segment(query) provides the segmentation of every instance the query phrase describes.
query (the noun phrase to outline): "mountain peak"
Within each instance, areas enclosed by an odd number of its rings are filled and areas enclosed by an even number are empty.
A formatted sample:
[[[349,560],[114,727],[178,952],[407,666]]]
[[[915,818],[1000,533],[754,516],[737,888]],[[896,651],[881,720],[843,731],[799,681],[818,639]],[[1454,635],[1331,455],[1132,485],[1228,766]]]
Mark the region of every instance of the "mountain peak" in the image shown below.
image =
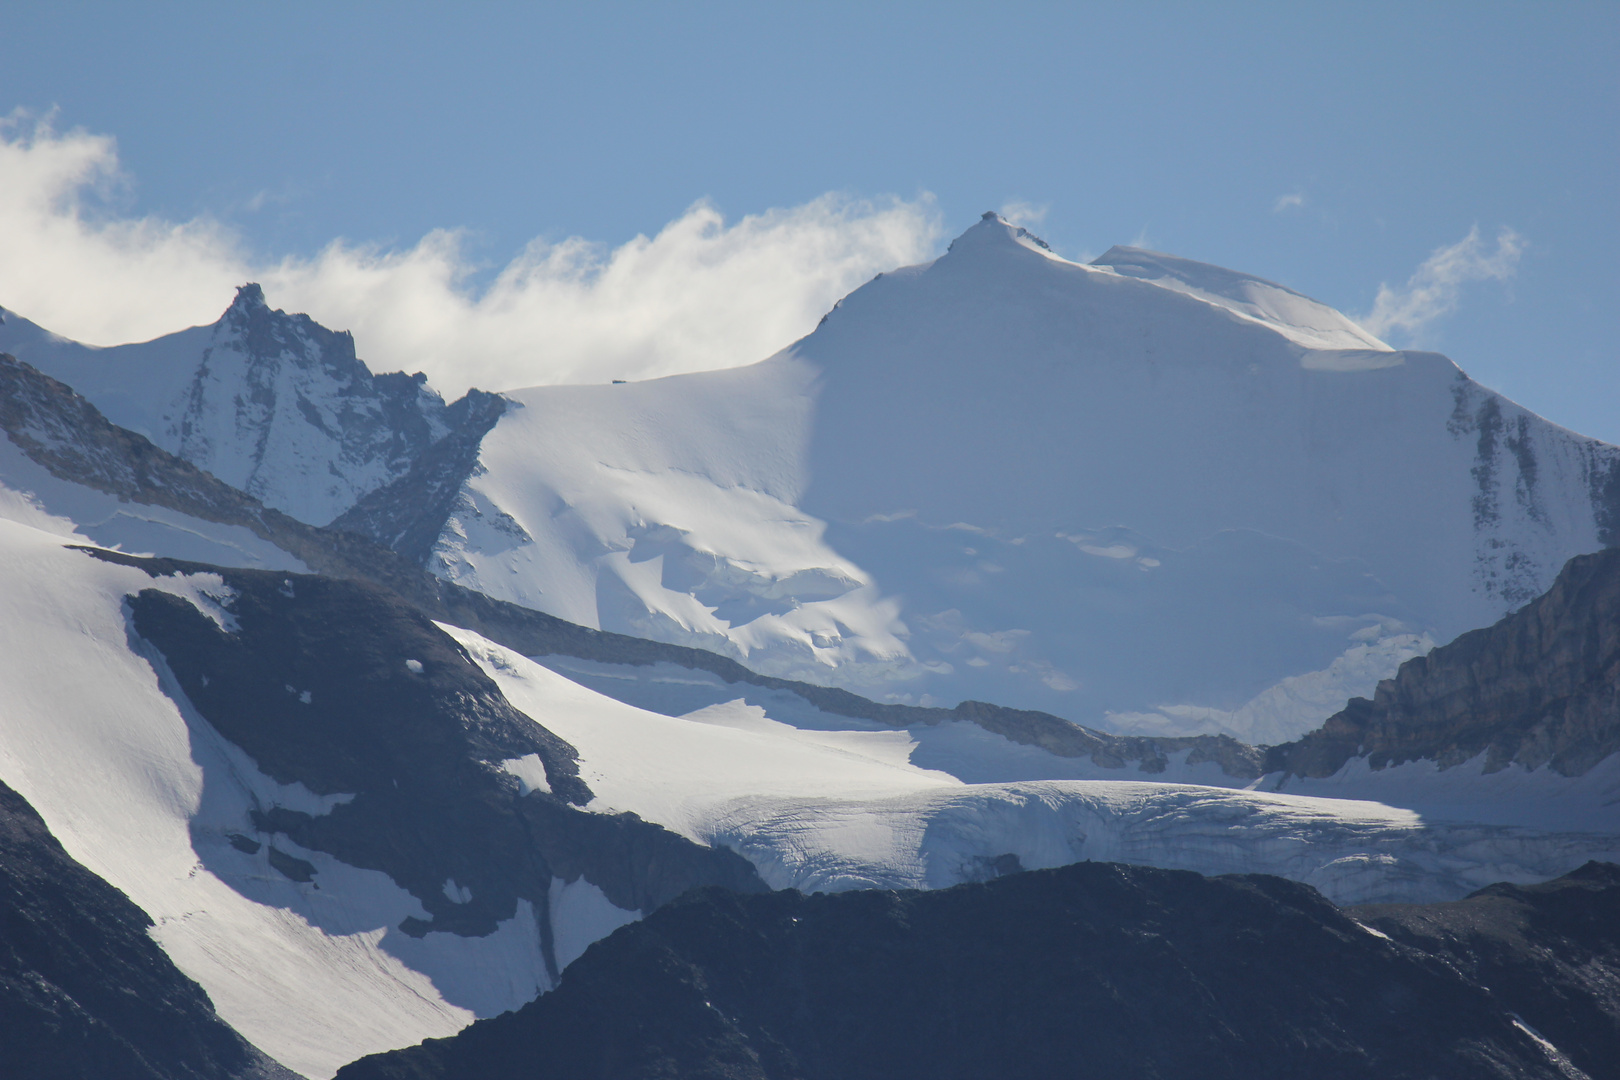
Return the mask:
[[[235,299],[231,305],[231,309],[245,312],[255,310],[269,308],[262,287],[256,283],[247,283],[238,288]]]
[[[1020,226],[1010,223],[994,211],[986,211],[980,220],[953,241],[947,251],[954,253],[974,253],[1008,249],[1015,246],[1037,251],[1051,258],[1058,258],[1046,242]]]

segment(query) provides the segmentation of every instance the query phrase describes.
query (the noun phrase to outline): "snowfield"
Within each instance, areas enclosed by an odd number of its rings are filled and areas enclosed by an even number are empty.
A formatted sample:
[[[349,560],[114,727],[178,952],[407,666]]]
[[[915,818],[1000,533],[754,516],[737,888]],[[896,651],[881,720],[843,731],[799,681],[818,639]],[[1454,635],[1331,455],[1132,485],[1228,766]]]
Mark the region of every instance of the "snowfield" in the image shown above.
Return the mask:
[[[883,275],[844,299],[808,338],[751,367],[620,385],[541,387],[509,393],[516,403],[490,432],[429,563],[443,577],[586,625],[712,649],[767,673],[845,687],[877,699],[952,706],[965,698],[1046,711],[1092,726],[1142,733],[1225,732],[1261,744],[1300,736],[1412,657],[1541,593],[1570,555],[1598,549],[1619,511],[1605,502],[1620,450],[1558,428],[1472,381],[1439,354],[1394,351],[1333,310],[1267,281],[1181,259],[1118,247],[1089,266],[1062,261],[1022,230],[987,217],[933,263]]]

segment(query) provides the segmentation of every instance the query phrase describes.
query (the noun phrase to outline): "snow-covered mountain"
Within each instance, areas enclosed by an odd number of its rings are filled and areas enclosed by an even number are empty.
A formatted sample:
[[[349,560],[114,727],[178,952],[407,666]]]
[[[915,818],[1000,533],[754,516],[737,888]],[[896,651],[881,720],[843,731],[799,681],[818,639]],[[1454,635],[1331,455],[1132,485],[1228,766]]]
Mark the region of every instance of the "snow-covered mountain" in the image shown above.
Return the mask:
[[[95,349],[58,337],[13,313],[0,312],[0,348],[76,389],[111,419],[266,503],[308,523],[324,524],[352,506],[363,495],[405,474],[420,455],[454,431],[486,429],[500,409],[498,398],[475,391],[448,407],[426,384],[425,375],[373,374],[356,356],[352,336],[324,329],[307,317],[270,309],[259,286],[248,284],[216,324],[192,328],[145,343]]]
[[[1310,883],[1338,901],[1452,899],[1493,880],[1537,881],[1620,852],[1620,831],[1576,814],[1527,819],[1582,778],[1535,776],[1490,819],[1437,820],[1399,803],[1246,790],[1260,780],[1260,756],[1227,740],[1128,739],[1097,734],[1047,715],[976,703],[950,710],[877,703],[838,691],[759,676],[712,652],[599,633],[443,583],[354,535],[312,528],[276,512],[101,417],[88,402],[19,362],[0,359],[0,451],[0,777],[30,802],[70,856],[127,895],[154,920],[153,939],[210,995],[222,1019],[283,1064],[319,1078],[358,1054],[443,1035],[532,998],[592,941],[699,882],[841,891],[865,887],[938,887],[1095,858],[1218,872],[1271,872]],[[92,540],[145,552],[201,552],[249,570],[147,558],[93,547]]]
[[[816,731],[811,717],[734,702],[672,717],[621,704],[466,631],[441,632],[382,591],[321,578],[157,562],[64,549],[60,536],[0,520],[0,681],[7,689],[0,732],[0,776],[32,804],[72,857],[126,894],[156,922],[151,934],[180,969],[208,992],[221,1017],[280,1063],[319,1078],[356,1055],[444,1035],[530,999],[591,942],[696,883],[840,890],[873,886],[938,887],[1092,857],[1219,872],[1274,872],[1309,882],[1340,901],[1452,899],[1493,880],[1540,881],[1593,858],[1620,859],[1620,836],[1428,820],[1419,814],[1375,803],[1159,782],[1137,770],[1113,770],[1117,779],[973,784],[911,760],[928,736],[849,722]]]
[[[883,276],[845,300],[804,342],[752,367],[641,383],[477,395],[447,407],[413,378],[369,375],[346,337],[269,309],[251,286],[218,324],[120,350],[85,350],[9,315],[2,330],[43,367],[92,388],[84,396],[17,358],[0,363],[0,778],[32,806],[67,854],[150,915],[153,938],[241,1035],[285,1065],[319,1078],[358,1055],[448,1034],[546,991],[587,945],[695,885],[828,891],[944,887],[1090,859],[1294,878],[1339,902],[1451,900],[1492,881],[1538,881],[1620,853],[1610,635],[1595,630],[1617,601],[1620,560],[1576,559],[1549,597],[1412,665],[1361,704],[1398,661],[1528,600],[1571,554],[1609,542],[1620,452],[1554,427],[1470,382],[1443,357],[1391,351],[1338,314],[1270,283],[1154,254],[1116,250],[1089,268],[1059,260],[1025,233],[989,217],[933,264]],[[1277,744],[1332,714],[1324,732],[1262,752],[1224,735],[1165,736],[1166,729],[1224,728]]]
[[[1328,307],[1253,276],[1136,249],[1116,248],[1086,267],[1062,260],[1026,232],[988,215],[933,263],[884,275],[847,297],[807,339],[752,367],[623,385],[538,388],[444,404],[418,377],[370,375],[346,336],[270,309],[250,285],[219,323],[138,345],[88,350],[6,314],[0,344],[75,387],[117,422],[306,522],[333,519],[470,588],[592,627],[713,650],[768,674],[845,687],[879,700],[934,705],[976,700],[1044,711],[1124,733],[1226,732],[1253,744],[1295,739],[1436,643],[1492,620],[1544,590],[1566,558],[1610,544],[1620,520],[1620,450],[1560,429],[1480,386],[1439,355],[1395,351]]]
[[[843,300],[807,338],[755,366],[630,384],[524,389],[486,437],[428,560],[447,579],[590,626],[717,650],[768,673],[840,685],[886,701],[991,700],[1125,731],[1229,731],[1252,743],[1296,738],[1433,644],[1492,621],[1545,589],[1568,557],[1612,543],[1620,517],[1620,450],[1555,426],[1474,382],[1442,355],[1393,350],[1326,306],[1252,276],[1122,247],[1085,266],[1062,260],[1026,232],[988,214],[935,262],[882,275]]]

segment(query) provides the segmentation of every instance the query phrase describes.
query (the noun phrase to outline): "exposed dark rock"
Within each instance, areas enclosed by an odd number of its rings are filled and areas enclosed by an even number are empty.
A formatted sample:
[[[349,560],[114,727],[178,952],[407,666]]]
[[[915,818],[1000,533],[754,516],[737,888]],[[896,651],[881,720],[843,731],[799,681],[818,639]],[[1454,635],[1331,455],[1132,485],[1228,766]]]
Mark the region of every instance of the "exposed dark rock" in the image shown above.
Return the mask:
[[[310,862],[283,852],[271,845],[267,853],[267,859],[272,867],[293,881],[304,883],[312,882],[314,878],[315,868]]]
[[[764,889],[749,862],[729,850],[706,848],[631,815],[599,815],[574,809],[591,800],[572,747],[511,706],[455,641],[399,596],[370,583],[260,571],[211,568],[233,592],[229,633],[188,601],[151,588],[129,600],[133,632],[162,656],[190,707],[280,784],[300,783],[316,794],[353,796],[319,815],[279,806],[251,811],[251,843],[268,843],[270,864],[291,880],[321,885],[316,866],[277,847],[277,836],[359,868],[382,871],[421,902],[430,919],[408,919],[400,928],[416,937],[433,930],[484,936],[515,914],[519,899],[529,900],[541,921],[543,950],[555,976],[555,956],[550,943],[549,895],[553,879],[587,879],[619,907],[647,912],[695,886],[718,884],[745,891]],[[498,763],[538,754],[550,791],[525,791]],[[106,554],[159,575],[204,567]],[[458,902],[444,892],[449,879],[466,891]]]
[[[1469,980],[1489,989],[1499,1004],[1557,1046],[1576,1066],[1594,1078],[1620,1076],[1620,866],[1593,862],[1559,879],[1539,885],[1495,884],[1457,902],[1422,905],[1371,905],[1348,909],[1354,917],[1397,941],[1446,958]]]
[[[1571,558],[1547,593],[1488,628],[1467,632],[1451,643],[1403,663],[1394,679],[1381,681],[1372,700],[1357,698],[1302,740],[1268,749],[1265,771],[1312,777],[1331,776],[1354,757],[1365,757],[1373,770],[1425,758],[1447,768],[1486,753],[1485,769],[1494,772],[1514,762],[1531,770],[1547,764],[1564,776],[1578,776],[1620,749],[1620,548]]]
[[[932,892],[855,892],[830,895],[694,893],[594,945],[566,973],[559,989],[512,1013],[476,1023],[455,1037],[354,1062],[339,1072],[341,1080],[425,1080],[450,1077],[632,1080],[654,1077],[821,1080],[1012,1077],[1139,1078],[1296,1078],[1571,1077],[1492,995],[1438,957],[1370,933],[1307,886],[1264,875],[1204,878],[1194,873],[1109,864],[1078,864]]]
[[[21,1080],[190,1080],[194,1078],[293,1078],[218,1018],[205,992],[179,971],[146,932],[153,921],[123,894],[70,858],[31,806],[6,784],[0,782],[0,1077]]]
[[[166,507],[214,521],[245,525],[274,543],[276,519],[287,516],[265,508],[258,500],[229,486],[185,460],[160,449],[144,437],[109,423],[92,404],[65,385],[7,354],[0,354],[0,423],[13,443],[55,476],[138,503]]]
[[[425,565],[458,500],[463,485],[477,466],[480,442],[506,409],[508,401],[496,395],[473,390],[447,410],[447,417],[454,430],[421,454],[402,477],[368,494],[330,524],[331,529],[357,533],[390,548],[418,566]]]

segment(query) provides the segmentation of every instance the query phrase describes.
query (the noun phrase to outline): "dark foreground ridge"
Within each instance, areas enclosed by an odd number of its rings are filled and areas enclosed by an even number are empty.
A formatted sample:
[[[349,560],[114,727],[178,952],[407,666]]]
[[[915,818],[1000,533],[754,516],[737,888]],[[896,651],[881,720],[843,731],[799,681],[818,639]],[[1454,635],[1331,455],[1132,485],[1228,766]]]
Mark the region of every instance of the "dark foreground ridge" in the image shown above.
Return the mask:
[[[1515,1019],[1495,992],[1495,981],[1536,961],[1531,948],[1505,951],[1496,970],[1464,977],[1444,947],[1416,947],[1377,935],[1306,886],[1262,875],[1217,877],[1117,864],[1084,863],[932,892],[856,892],[830,895],[694,893],[593,946],[566,973],[559,989],[512,1013],[479,1022],[454,1037],[360,1060],[339,1071],[340,1080],[434,1080],[455,1077],[596,1080],[680,1077],[684,1080],[880,1080],[1015,1077],[1375,1080],[1578,1076],[1563,1055],[1588,1062],[1588,1076],[1615,1076],[1617,1058],[1602,1053],[1617,1016],[1612,998],[1590,997],[1598,1030],[1574,1030],[1553,1050],[1529,1031],[1560,1005],[1549,1001]],[[1580,889],[1530,895],[1532,909],[1557,894],[1580,913],[1558,924],[1584,941],[1591,981],[1612,986],[1620,975],[1611,930],[1620,915],[1620,867],[1592,865]],[[1535,945],[1563,949],[1571,944],[1552,934]]]
[[[291,1080],[294,1076],[260,1053],[217,1017],[205,992],[179,971],[147,933],[153,921],[120,892],[71,859],[24,798],[0,782],[0,1078],[22,1080],[214,1080]]]
[[[1494,884],[1460,901],[1423,905],[1370,905],[1350,909],[1357,919],[1399,942],[1444,957],[1467,978],[1490,988],[1497,1001],[1566,1053],[1574,1065],[1594,1078],[1620,1075],[1620,865],[1591,863],[1563,877],[1539,885]]]
[[[1039,746],[1059,756],[1089,758],[1103,767],[1162,773],[1171,754],[1187,751],[1189,764],[1212,760],[1235,779],[1251,780],[1261,776],[1261,753],[1226,736],[1152,738],[1106,734],[1049,714],[966,700],[951,710],[875,702],[848,691],[761,675],[720,654],[587,628],[443,581],[419,565],[438,529],[433,515],[448,512],[466,470],[476,463],[477,443],[502,409],[500,399],[469,397],[457,431],[417,461],[406,476],[366,497],[330,527],[317,528],[277,511],[107,419],[71,388],[7,354],[0,354],[0,423],[13,443],[55,476],[138,503],[167,507],[204,520],[243,527],[292,555],[318,574],[384,585],[433,619],[469,629],[528,656],[561,655],[611,663],[649,665],[662,662],[711,673],[726,681],[794,693],[825,712],[896,727],[966,720],[1020,744]]]

